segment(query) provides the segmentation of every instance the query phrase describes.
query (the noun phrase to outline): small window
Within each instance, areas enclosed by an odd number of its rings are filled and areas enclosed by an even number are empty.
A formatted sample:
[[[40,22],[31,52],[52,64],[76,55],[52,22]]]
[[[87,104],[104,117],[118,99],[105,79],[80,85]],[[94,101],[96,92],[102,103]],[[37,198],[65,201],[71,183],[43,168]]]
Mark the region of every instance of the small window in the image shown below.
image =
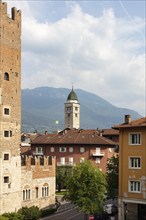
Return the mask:
[[[35,190],[36,198],[38,198],[38,194],[39,190],[37,186]]]
[[[5,176],[4,179],[4,183],[9,183],[9,176]]]
[[[75,111],[78,111],[78,107],[75,107]]]
[[[85,158],[83,157],[80,158],[80,163],[84,162]]]
[[[73,153],[74,148],[73,147],[69,147],[69,152],[72,153]]]
[[[60,147],[59,150],[59,152],[66,152],[66,147]]]
[[[4,108],[4,115],[10,115],[10,111],[9,108]]]
[[[98,156],[95,161],[95,163],[99,163],[98,164],[100,163],[100,158]]]
[[[4,80],[9,81],[9,75],[6,71],[4,74]]]
[[[85,148],[84,147],[80,147],[80,151],[81,153],[85,152]]]
[[[140,157],[130,157],[129,160],[129,168],[132,168],[137,169],[141,167],[141,162]]]
[[[9,160],[9,154],[4,154],[4,160]]]
[[[5,130],[4,133],[4,137],[9,137],[9,131]]]
[[[141,133],[131,133],[129,136],[129,144],[132,145],[140,145],[141,143]]]
[[[68,112],[67,117],[70,117],[70,113],[69,114]]]
[[[140,181],[130,181],[129,184],[129,192],[141,193],[139,192],[141,192],[141,188],[140,190],[141,186]]]
[[[50,152],[54,152],[54,147],[51,147],[50,150]]]
[[[75,114],[75,117],[78,117],[78,114]]]

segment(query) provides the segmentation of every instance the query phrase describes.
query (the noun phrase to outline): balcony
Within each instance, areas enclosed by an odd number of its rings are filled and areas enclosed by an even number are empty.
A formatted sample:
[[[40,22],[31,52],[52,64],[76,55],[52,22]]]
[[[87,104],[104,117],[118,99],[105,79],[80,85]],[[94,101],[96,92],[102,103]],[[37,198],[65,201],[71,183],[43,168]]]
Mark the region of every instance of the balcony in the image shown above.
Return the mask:
[[[39,151],[35,151],[34,150],[33,155],[38,156],[43,156],[44,155],[43,151],[37,152]]]
[[[75,166],[76,165],[75,162],[57,162],[57,166]]]
[[[102,157],[106,154],[105,153],[101,151],[99,151],[92,153],[92,156],[95,157]]]

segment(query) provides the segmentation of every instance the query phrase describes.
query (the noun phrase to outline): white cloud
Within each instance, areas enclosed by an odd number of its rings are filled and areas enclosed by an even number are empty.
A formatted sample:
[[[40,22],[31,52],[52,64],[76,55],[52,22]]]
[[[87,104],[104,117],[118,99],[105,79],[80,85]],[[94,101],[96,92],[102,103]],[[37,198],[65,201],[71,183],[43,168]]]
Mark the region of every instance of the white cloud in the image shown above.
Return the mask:
[[[144,113],[144,105],[145,69],[145,58],[144,49],[145,45],[144,40],[144,21],[140,18],[133,18],[133,20],[127,20],[124,18],[117,18],[112,8],[104,10],[102,16],[95,17],[83,12],[79,5],[75,3],[71,5],[71,11],[67,16],[53,23],[49,23],[49,21],[42,23],[36,18],[35,13],[31,11],[28,2],[21,2],[16,1],[16,6],[23,8],[22,45],[22,73],[23,71],[22,84],[23,88],[32,88],[40,86],[66,87],[71,88],[72,83],[74,83],[74,87],[82,89],[96,94],[106,99],[112,103],[121,107],[125,107],[133,109],[141,113]]]

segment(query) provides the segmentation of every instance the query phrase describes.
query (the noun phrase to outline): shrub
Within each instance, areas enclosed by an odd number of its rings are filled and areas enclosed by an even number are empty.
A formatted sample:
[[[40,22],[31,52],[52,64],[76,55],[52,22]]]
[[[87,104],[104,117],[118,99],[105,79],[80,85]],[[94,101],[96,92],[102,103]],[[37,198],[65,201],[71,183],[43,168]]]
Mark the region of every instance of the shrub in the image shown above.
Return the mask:
[[[37,206],[33,206],[29,208],[27,207],[23,207],[17,212],[19,213],[23,216],[24,216],[23,220],[36,220],[40,218],[41,214],[41,213],[38,207]]]
[[[8,220],[10,219],[4,216],[0,215],[0,220]]]
[[[41,210],[41,217],[44,217],[49,215],[52,214],[58,210],[55,208],[51,208],[47,209]]]
[[[6,219],[11,220],[24,220],[24,217],[19,213],[14,212],[10,213],[4,213],[3,216],[5,218],[1,220],[8,220]],[[1,218],[0,217],[0,219],[1,219]]]

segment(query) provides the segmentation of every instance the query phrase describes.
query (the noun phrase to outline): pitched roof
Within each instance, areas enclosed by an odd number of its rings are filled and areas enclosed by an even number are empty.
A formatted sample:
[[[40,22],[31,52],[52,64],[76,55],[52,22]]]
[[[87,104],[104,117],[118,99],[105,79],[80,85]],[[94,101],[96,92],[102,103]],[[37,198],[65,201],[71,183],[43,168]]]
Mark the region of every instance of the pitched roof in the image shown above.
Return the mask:
[[[129,123],[125,123],[116,125],[112,128],[116,129],[130,127],[146,127],[146,117],[142,117],[144,118],[138,118],[140,119],[133,120]]]
[[[79,144],[83,144],[92,145],[90,144],[99,145],[108,145],[113,146],[118,144],[102,136],[100,136],[94,129],[91,133],[91,130],[84,130],[70,129],[72,130],[67,130],[67,132],[61,132],[57,134],[45,134],[37,136],[32,142],[32,144],[74,144],[74,145]]]

